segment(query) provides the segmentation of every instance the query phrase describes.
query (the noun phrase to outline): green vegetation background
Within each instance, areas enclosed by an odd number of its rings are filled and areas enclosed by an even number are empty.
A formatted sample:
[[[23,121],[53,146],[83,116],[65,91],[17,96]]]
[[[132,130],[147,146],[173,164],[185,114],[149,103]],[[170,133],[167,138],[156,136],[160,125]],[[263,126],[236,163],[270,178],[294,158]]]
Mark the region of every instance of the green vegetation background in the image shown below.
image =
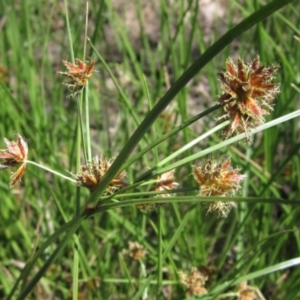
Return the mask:
[[[257,197],[257,204],[240,203],[224,220],[213,214],[208,214],[206,205],[183,203],[167,204],[160,212],[163,222],[160,226],[162,233],[164,250],[175,239],[174,245],[163,262],[163,285],[161,299],[184,299],[186,290],[178,283],[178,271],[201,266],[215,267],[216,271],[209,283],[208,290],[216,290],[226,283],[233,285],[221,293],[236,291],[233,280],[250,279],[249,284],[257,286],[267,299],[300,300],[300,268],[296,267],[280,271],[278,265],[299,256],[300,246],[299,231],[300,210],[298,206],[260,203],[259,198],[294,200],[300,200],[299,120],[294,119],[257,135],[252,146],[237,144],[215,154],[215,158],[231,154],[234,166],[239,166],[247,176],[241,195]],[[215,12],[205,12],[214,20],[209,27],[205,18],[198,18],[202,1],[162,1],[151,2],[157,10],[155,22],[145,12],[145,5],[138,1],[121,2],[117,8],[108,1],[90,1],[89,6],[88,36],[112,69],[130,102],[126,104],[114,86],[110,76],[98,61],[95,73],[89,85],[90,117],[93,155],[102,154],[109,157],[117,155],[146,114],[167,89],[204,50],[236,23],[253,12],[267,1],[215,1]],[[12,139],[17,131],[26,138],[29,146],[29,159],[46,165],[62,173],[75,172],[75,152],[77,109],[76,99],[65,97],[69,92],[56,72],[64,70],[62,60],[71,60],[65,17],[65,8],[63,1],[13,1],[1,0],[0,5],[0,102],[0,138]],[[149,250],[145,262],[147,273],[152,275],[149,287],[149,299],[153,299],[157,291],[156,283],[158,212],[143,214],[134,207],[106,211],[86,220],[79,231],[79,299],[136,299],[144,284],[139,280],[139,264],[121,256],[121,250],[128,247],[128,241],[137,241]],[[281,85],[281,93],[277,99],[270,120],[299,109],[300,67],[300,43],[293,36],[300,36],[300,2],[294,1],[238,38],[208,65],[183,89],[170,106],[174,125],[214,105],[220,92],[216,74],[223,69],[226,57],[241,57],[248,62],[258,54],[265,65],[280,64],[280,69],[276,79]],[[10,191],[8,171],[1,171],[0,179],[0,299],[8,295],[24,265],[44,240],[74,216],[76,209],[76,190],[73,185],[29,165],[22,182]],[[71,241],[36,287],[29,299],[67,299],[72,297],[73,245]],[[145,156],[128,171],[128,181],[132,180],[166,156],[215,125],[216,114],[200,121],[159,146],[155,152]],[[85,27],[85,2],[74,1],[69,4],[69,15],[75,56],[82,59]],[[163,133],[165,119],[159,119],[141,142],[141,148]],[[176,176],[182,186],[195,186],[189,165],[177,169]],[[220,137],[216,136],[192,148],[194,153],[218,142]],[[37,266],[41,266],[54,249],[54,245],[47,250]],[[137,21],[128,23],[125,15],[130,10]],[[96,59],[90,48],[87,56]],[[265,269],[276,265],[270,274]],[[223,16],[218,13],[220,8],[224,9]],[[83,199],[89,195],[82,190]]]

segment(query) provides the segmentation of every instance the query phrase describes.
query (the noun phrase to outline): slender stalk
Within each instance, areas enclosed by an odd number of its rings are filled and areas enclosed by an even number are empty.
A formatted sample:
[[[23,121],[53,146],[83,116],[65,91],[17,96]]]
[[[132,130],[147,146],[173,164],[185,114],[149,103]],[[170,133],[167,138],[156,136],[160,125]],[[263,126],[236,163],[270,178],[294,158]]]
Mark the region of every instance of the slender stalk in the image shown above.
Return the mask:
[[[275,204],[298,205],[300,204],[300,200],[288,201],[284,199],[275,199],[252,197],[205,197],[194,195],[196,196],[177,196],[165,198],[160,198],[156,197],[150,198],[137,198],[128,200],[124,200],[117,202],[105,204],[98,207],[92,210],[89,210],[84,213],[87,218],[97,213],[109,210],[115,208],[134,206],[138,204],[163,203],[163,204],[168,203],[207,203],[220,201],[225,202],[229,202],[233,201],[237,203],[268,203],[273,205]]]
[[[193,140],[178,150],[173,153],[157,164],[157,167],[164,165],[178,156],[192,147],[204,139],[208,137],[214,133],[218,131],[227,126],[230,122],[231,121],[226,121],[222,123],[212,128],[212,129],[208,131],[204,134]]]
[[[298,257],[279,263],[275,265],[269,266],[265,268],[248,274],[243,276],[239,276],[234,280],[230,282],[225,282],[222,284],[211,290],[211,294],[213,295],[221,292],[224,290],[228,289],[228,287],[233,286],[245,281],[253,280],[253,279],[262,277],[272,273],[287,269],[288,268],[295,267],[300,265],[300,257]]]
[[[78,111],[77,124],[76,148],[76,171],[80,171],[81,161],[81,146],[83,143],[83,151],[87,160],[87,151],[85,145],[83,126],[82,114],[82,110],[83,94],[81,93],[77,100]],[[72,300],[78,300],[78,279],[79,255],[78,251],[79,247],[79,240],[75,231],[73,237],[73,253],[72,276],[73,281],[72,284]],[[79,216],[81,207],[80,194],[80,188],[78,185],[76,189],[75,208],[75,212],[76,216]]]
[[[41,278],[46,271],[58,256],[67,244],[69,240],[73,235],[80,225],[82,223],[79,221],[73,225],[65,235],[51,256],[49,257],[41,268],[33,277],[30,281],[21,292],[18,297],[17,300],[21,300],[26,299],[26,296],[30,293],[37,283]]]
[[[87,83],[84,90],[85,111],[85,125],[86,139],[86,143],[87,161],[91,161],[92,159],[91,143],[90,128],[90,118],[89,113],[90,115],[89,108],[89,97],[88,99],[89,90],[88,83]]]
[[[140,122],[137,113],[131,104],[128,98],[120,85],[117,80],[109,66],[106,62],[104,58],[102,56],[97,50],[90,40],[89,41],[91,46],[93,50],[99,59],[104,68],[106,69],[115,85],[115,86],[120,94],[120,95],[126,106],[131,115],[132,116],[135,123],[137,126]]]
[[[88,82],[84,89],[84,94],[81,93],[80,97],[78,100],[79,113],[78,118],[78,127],[77,137],[76,168],[77,172],[80,168],[81,162],[81,138],[82,136],[83,145],[87,146],[86,147],[84,152],[86,161],[90,161],[91,159],[90,127],[89,110],[88,87]],[[72,276],[73,280],[72,287],[72,296],[73,300],[78,300],[78,289],[79,267],[79,244],[80,242],[76,231],[73,236],[73,248],[74,252],[73,263]],[[86,4],[86,13],[85,34],[83,54],[83,61],[87,60],[86,59],[87,34],[88,20],[88,1]],[[81,188],[77,187],[76,192],[76,216],[79,216],[80,212],[80,189]],[[85,103],[85,128],[83,128],[82,111],[83,99]],[[86,133],[84,136],[84,132]]]
[[[147,278],[147,273],[145,264],[140,260],[139,263],[140,261],[140,265],[141,275],[144,280],[145,279]],[[142,300],[147,300],[148,298],[148,287],[145,287],[144,292],[143,290]]]
[[[151,176],[156,176],[166,172],[170,170],[204,156],[222,148],[223,148],[243,139],[247,138],[248,133],[242,133],[228,139],[224,141],[192,155],[188,157],[178,161],[166,167],[158,168],[153,168]],[[252,135],[277,125],[290,119],[300,116],[300,110],[298,110],[286,115],[268,122],[253,129],[250,130]]]
[[[28,164],[29,164],[39,167],[39,168],[51,173],[60,177],[69,181],[71,181],[71,182],[76,184],[76,180],[73,179],[58,172],[51,169],[47,167],[37,163],[33,161],[28,160],[24,161]]]
[[[245,203],[241,203],[238,214],[238,222],[240,226],[241,229],[239,233],[237,243],[238,247],[237,256],[237,261],[239,261],[245,251],[244,248],[244,242],[245,227],[243,226],[242,225],[246,217],[247,208],[247,204]],[[246,177],[243,183],[242,194],[243,197],[247,197],[248,193],[249,183],[249,173],[248,168],[246,168],[247,172],[245,175],[246,175]],[[252,154],[252,148],[248,146],[246,153],[248,159],[250,159]]]
[[[89,113],[90,115],[89,106],[89,90],[88,81],[84,89],[85,114],[85,122],[86,142],[86,154],[87,158],[85,158],[89,161],[91,161],[92,157],[91,146],[90,125],[90,118]],[[86,2],[86,10],[85,35],[84,42],[83,61],[87,60],[86,59],[86,54],[87,42],[88,36],[87,38],[88,24],[88,8],[89,10],[88,2]]]
[[[86,58],[87,41],[87,37],[88,25],[88,19],[89,5],[87,0],[86,4],[86,8],[85,23],[85,34],[84,34],[85,36],[84,41],[83,56],[83,60],[87,59]]]
[[[14,295],[21,280],[23,280],[23,284],[27,282],[26,281],[28,277],[30,272],[34,266],[35,262],[42,256],[44,255],[46,249],[59,238],[60,235],[76,226],[77,224],[81,222],[82,218],[83,217],[77,217],[72,220],[68,222],[63,225],[55,232],[49,237],[47,239],[39,248],[38,250],[32,258],[28,261],[26,265],[23,269],[15,284],[10,293],[8,296],[7,300],[11,300]]]
[[[73,255],[72,274],[72,280],[73,278],[72,287],[72,296],[73,300],[77,300],[78,298],[78,290],[79,272],[79,239],[77,234],[75,232],[73,235]]]
[[[73,64],[75,63],[75,59],[73,47],[72,36],[70,26],[68,11],[68,1],[66,0],[64,0],[65,10],[66,23],[67,27],[68,36],[69,44],[70,48],[71,60]]]
[[[158,256],[157,267],[157,298],[158,300],[161,294],[162,282],[162,261],[163,263],[162,257],[163,234],[162,236],[163,217],[162,214],[163,212],[161,208],[162,207],[158,207],[158,243],[157,252]]]
[[[138,153],[135,155],[130,159],[123,165],[122,170],[126,169],[128,167],[140,158],[146,153],[156,146],[158,145],[170,137],[174,135],[195,122],[200,119],[209,114],[222,107],[224,105],[222,104],[218,104],[193,117],[188,120],[180,125],[176,127],[169,132],[165,134],[143,149]]]
[[[85,129],[83,118],[83,109],[82,111],[83,103],[83,93],[81,93],[77,100],[78,114],[77,120],[77,124],[76,151],[76,170],[78,170],[81,164],[81,147],[82,145],[85,161],[89,160],[88,159],[88,153],[85,136]]]

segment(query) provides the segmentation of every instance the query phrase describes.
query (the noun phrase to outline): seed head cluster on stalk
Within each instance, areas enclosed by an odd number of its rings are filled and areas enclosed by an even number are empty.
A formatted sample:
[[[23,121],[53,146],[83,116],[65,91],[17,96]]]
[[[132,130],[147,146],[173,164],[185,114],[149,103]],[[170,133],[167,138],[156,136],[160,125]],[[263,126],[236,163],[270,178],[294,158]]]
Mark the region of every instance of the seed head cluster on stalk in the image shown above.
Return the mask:
[[[21,135],[17,133],[16,135],[17,139],[17,141],[10,141],[4,137],[4,141],[6,145],[7,149],[1,149],[0,152],[0,159],[2,159],[5,161],[0,164],[0,170],[2,169],[6,169],[12,167],[19,166],[19,167],[16,172],[13,173],[11,177],[11,181],[10,186],[12,186],[18,181],[21,179],[25,171],[26,167],[26,162],[28,154],[28,148],[27,144]]]
[[[177,274],[179,274],[180,282],[187,288],[187,292],[188,296],[198,296],[203,295],[207,293],[207,288],[206,290],[205,285],[208,279],[208,277],[203,274],[195,268],[192,268],[190,272],[188,273],[181,271]]]
[[[247,282],[243,282],[239,285],[237,295],[238,296],[237,300],[253,300],[257,299],[255,291],[255,287],[254,289],[253,287],[248,285]]]
[[[77,186],[81,186],[93,191],[101,181],[103,177],[107,172],[114,160],[114,158],[107,159],[102,156],[95,156],[92,160],[85,165],[81,167],[80,173],[72,176],[75,178]],[[116,192],[122,188],[126,186],[126,184],[124,180],[127,172],[123,171],[117,174],[116,174],[114,178],[106,188],[106,194],[112,194]]]
[[[272,82],[274,73],[278,70],[279,66],[267,67],[261,64],[258,55],[253,61],[247,64],[241,59],[239,58],[236,66],[230,58],[226,62],[226,71],[218,74],[218,77],[221,83],[221,87],[223,94],[219,97],[218,101],[225,104],[223,107],[223,115],[218,119],[227,119],[231,120],[231,123],[223,134],[225,138],[245,132],[247,133],[247,138],[248,142],[251,142],[250,134],[252,129],[264,123],[265,121],[265,116],[269,114],[272,109],[272,101],[279,92],[279,85]]]
[[[245,175],[239,174],[239,169],[233,169],[230,164],[232,163],[230,157],[221,162],[219,162],[211,158],[210,158],[200,166],[193,166],[193,172],[194,178],[200,187],[199,196],[210,196],[230,197],[235,195],[241,188],[240,183],[242,181],[245,179]],[[220,216],[227,216],[231,206],[235,206],[235,203],[231,201],[227,202],[217,201],[219,202],[214,202],[209,206],[209,211],[218,211]]]
[[[57,72],[60,74],[68,78],[69,80],[63,84],[73,89],[73,91],[69,96],[69,97],[74,96],[80,92],[82,91],[82,90],[86,85],[88,81],[88,80],[92,75],[93,74],[95,61],[91,60],[85,63],[79,59],[75,59],[75,64],[73,64],[67,61],[63,61],[64,64],[68,71],[66,72]]]
[[[166,172],[159,176],[158,176],[156,184],[152,187],[152,191],[153,190],[160,193],[155,197],[162,198],[166,198],[171,196],[171,194],[165,192],[175,190],[179,185],[180,184],[175,181],[176,180],[174,175],[175,169],[171,170]],[[140,204],[136,205],[137,208],[147,212],[151,211],[160,206],[164,205],[164,203],[159,202],[161,203],[150,203]]]
[[[137,242],[135,242],[129,241],[128,245],[128,249],[123,249],[122,253],[123,255],[127,255],[133,259],[139,261],[147,254],[147,252],[146,248],[142,246],[142,245]]]
[[[176,189],[179,185],[180,184],[175,181],[175,177],[174,175],[175,169],[173,169],[169,171],[162,174],[162,175],[157,178],[157,182],[155,185],[155,191],[160,192],[170,191]],[[157,196],[163,198],[168,197],[171,195],[167,193],[160,193],[162,194],[158,194]]]

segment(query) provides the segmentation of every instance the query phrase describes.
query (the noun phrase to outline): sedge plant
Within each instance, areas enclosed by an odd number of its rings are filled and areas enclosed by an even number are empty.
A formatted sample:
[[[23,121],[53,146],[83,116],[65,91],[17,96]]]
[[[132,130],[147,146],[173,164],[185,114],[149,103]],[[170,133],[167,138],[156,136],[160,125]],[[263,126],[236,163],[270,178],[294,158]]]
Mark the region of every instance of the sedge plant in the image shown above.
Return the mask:
[[[285,200],[279,197],[274,200],[263,195],[257,199],[241,193],[242,188],[249,176],[234,161],[230,155],[222,155],[220,151],[227,149],[231,145],[252,145],[254,135],[274,126],[278,126],[300,115],[299,109],[267,122],[267,117],[276,109],[275,102],[281,90],[286,88],[276,78],[281,66],[275,63],[271,66],[267,66],[258,54],[249,61],[240,57],[236,59],[229,57],[224,62],[224,70],[216,70],[215,79],[221,92],[209,108],[181,122],[176,122],[170,104],[178,94],[183,93],[188,82],[208,64],[212,63],[213,58],[236,38],[261,21],[293,1],[289,0],[274,0],[256,11],[231,29],[211,46],[178,78],[157,103],[153,103],[150,90],[144,77],[139,71],[137,75],[148,99],[150,110],[143,119],[131,106],[127,95],[93,41],[85,35],[83,59],[75,58],[67,4],[65,3],[67,25],[70,45],[71,61],[64,60],[58,74],[65,78],[63,82],[68,89],[67,101],[76,102],[78,115],[75,130],[76,167],[63,174],[49,167],[50,162],[46,165],[30,159],[31,146],[22,132],[16,134],[15,140],[11,137],[4,137],[5,147],[0,151],[1,169],[14,169],[10,183],[12,190],[30,169],[39,168],[48,173],[52,173],[56,180],[67,181],[74,185],[75,202],[74,217],[70,220],[65,217],[65,223],[42,242],[25,265],[8,294],[7,299],[25,299],[35,288],[69,243],[73,243],[72,286],[72,299],[79,299],[79,276],[81,264],[80,241],[82,224],[101,214],[127,207],[131,207],[141,214],[157,214],[156,224],[152,224],[157,233],[156,254],[156,265],[152,271],[148,270],[145,262],[147,251],[144,245],[137,242],[129,242],[129,249],[122,252],[121,262],[128,256],[139,263],[141,283],[131,282],[129,269],[122,263],[130,283],[136,288],[135,299],[144,299],[161,298],[164,284],[163,271],[164,262],[168,258],[176,270],[176,260],[171,257],[170,251],[176,245],[176,241],[191,217],[191,212],[187,213],[172,240],[165,246],[163,239],[163,211],[166,206],[175,204],[195,206],[202,203],[208,218],[222,219],[231,214],[232,209],[239,213],[239,207],[243,207],[243,203],[267,203],[286,204]],[[97,75],[97,68],[104,68],[110,76],[122,100],[123,106],[129,111],[136,128],[119,152],[109,157],[100,152],[94,154],[90,120],[94,117],[90,107],[90,92],[93,88],[94,79]],[[268,273],[298,265],[300,258],[294,258],[277,265],[237,278],[233,274],[230,282],[211,283],[216,272],[215,268],[190,266],[190,270],[178,270],[176,279],[172,284],[182,285],[188,297],[200,296],[204,299],[214,299],[219,296],[223,299],[234,297],[240,300],[253,299],[261,295],[259,289],[247,284],[247,281]],[[210,118],[215,122],[212,127],[204,131],[193,139],[187,140],[188,135],[183,134],[184,144],[170,151],[166,157],[161,158],[158,152],[159,146],[187,130],[200,121]],[[200,151],[194,151],[195,147],[208,140],[213,141]],[[162,119],[163,134],[159,135],[157,121]],[[87,58],[87,48],[90,48],[93,59]],[[299,200],[290,201],[289,205],[299,205]],[[156,136],[153,140],[148,137],[149,130]],[[149,165],[142,165],[145,157],[149,160]],[[86,31],[88,27],[88,18],[86,18]],[[133,178],[128,174],[138,174]],[[214,112],[220,113],[216,118]],[[115,152],[110,149],[105,152]]]

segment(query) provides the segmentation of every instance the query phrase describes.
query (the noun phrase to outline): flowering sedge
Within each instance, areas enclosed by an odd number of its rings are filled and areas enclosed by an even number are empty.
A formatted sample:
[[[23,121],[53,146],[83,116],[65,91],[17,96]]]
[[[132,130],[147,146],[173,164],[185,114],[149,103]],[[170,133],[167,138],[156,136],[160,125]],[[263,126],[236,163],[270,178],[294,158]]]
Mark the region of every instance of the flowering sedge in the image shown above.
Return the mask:
[[[81,171],[77,174],[73,176],[78,186],[86,187],[91,191],[93,191],[101,181],[103,177],[107,172],[114,160],[114,158],[107,159],[102,156],[96,156],[89,162],[85,165],[81,167]],[[126,173],[127,172],[123,171],[117,174],[116,174],[114,178],[106,188],[106,194],[113,194],[121,188],[127,186],[123,179],[126,177]]]
[[[12,167],[19,166],[19,167],[16,172],[13,173],[11,177],[11,181],[10,186],[12,186],[18,181],[21,179],[25,171],[26,167],[26,162],[28,154],[28,148],[27,144],[21,135],[17,133],[16,135],[17,139],[17,141],[10,141],[4,137],[4,141],[6,145],[7,149],[1,149],[0,152],[0,159],[4,159],[4,162],[0,163],[0,170],[2,169],[6,169]]]
[[[192,268],[190,272],[188,273],[182,272],[184,271],[179,271],[179,275],[180,281],[182,284],[186,286],[188,296],[198,296],[203,295],[207,293],[207,288],[206,290],[205,285],[208,279],[209,278],[195,268]]]
[[[230,166],[231,160],[228,156],[228,158],[221,162],[219,162],[210,158],[204,163],[198,167],[193,165],[193,174],[196,181],[200,186],[200,196],[218,196],[229,197],[234,195],[238,192],[241,187],[239,183],[245,179],[245,175],[239,174],[239,169],[234,169]],[[235,202],[226,202],[218,201],[211,204],[208,211],[218,211],[219,215],[225,217],[229,211],[231,206],[235,206]]]
[[[223,94],[219,97],[218,101],[225,104],[223,107],[223,113],[219,119],[230,119],[231,123],[224,133],[225,138],[241,133],[246,132],[248,142],[251,142],[250,135],[251,128],[257,127],[265,122],[264,116],[268,115],[272,109],[271,102],[279,92],[279,85],[272,82],[274,73],[278,70],[279,66],[267,67],[260,64],[258,55],[253,61],[246,65],[240,57],[236,66],[230,58],[226,62],[226,71],[218,74],[218,77],[221,83],[221,87]]]
[[[137,242],[135,242],[129,241],[128,245],[128,249],[125,249],[122,251],[123,255],[127,255],[135,260],[140,261],[147,253],[147,252],[146,248],[145,248]]]
[[[162,192],[170,191],[176,189],[179,185],[180,184],[175,181],[175,179],[174,175],[175,169],[169,171],[164,173],[156,179],[158,180],[152,189],[153,190],[157,191],[155,192],[160,192],[156,197],[163,198],[169,197],[172,196],[168,193],[161,193]],[[149,211],[150,211],[164,204],[164,203],[159,202],[161,203],[152,203],[140,204],[136,205],[137,208],[142,210]]]
[[[70,96],[74,96],[82,90],[87,83],[89,78],[93,75],[95,61],[91,60],[86,63],[85,63],[79,59],[75,59],[75,64],[69,63],[71,62],[63,61],[63,62],[68,71],[66,72],[57,72],[60,74],[68,78],[70,80],[64,83],[64,84],[72,88],[74,92],[69,95]]]

